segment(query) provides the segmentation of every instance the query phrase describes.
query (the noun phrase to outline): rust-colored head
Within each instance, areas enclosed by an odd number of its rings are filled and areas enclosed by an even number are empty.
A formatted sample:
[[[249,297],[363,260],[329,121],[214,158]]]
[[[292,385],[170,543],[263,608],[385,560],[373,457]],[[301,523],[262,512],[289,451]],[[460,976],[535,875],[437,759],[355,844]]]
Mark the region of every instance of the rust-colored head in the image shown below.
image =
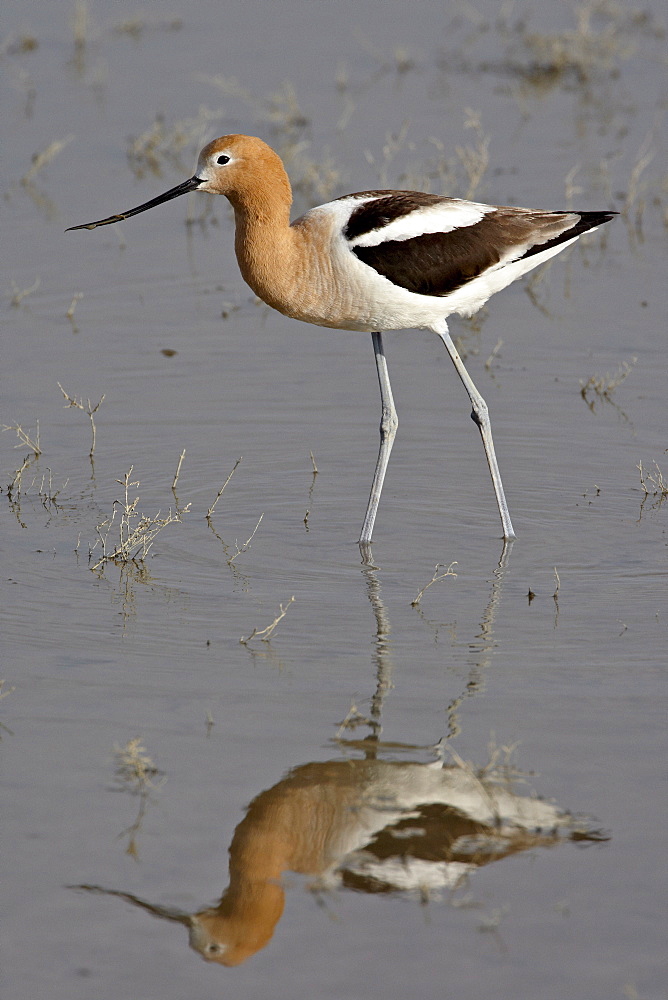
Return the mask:
[[[134,208],[98,221],[72,227],[67,231],[79,229],[92,229],[124,220],[194,190],[225,195],[235,207],[242,204],[251,209],[254,205],[260,208],[268,202],[284,204],[288,209],[291,202],[291,191],[289,181],[280,157],[265,143],[259,138],[242,135],[227,135],[214,140],[206,145],[200,153],[196,172],[194,176],[155,198]]]

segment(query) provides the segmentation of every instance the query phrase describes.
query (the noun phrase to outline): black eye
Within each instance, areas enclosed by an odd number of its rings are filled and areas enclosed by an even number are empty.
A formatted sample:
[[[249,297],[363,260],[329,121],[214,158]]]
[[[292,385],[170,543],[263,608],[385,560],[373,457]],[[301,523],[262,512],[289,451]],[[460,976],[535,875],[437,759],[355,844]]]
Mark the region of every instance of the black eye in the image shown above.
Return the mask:
[[[227,155],[223,154],[218,157],[216,162],[220,165],[224,165],[228,163],[230,161],[230,157]]]

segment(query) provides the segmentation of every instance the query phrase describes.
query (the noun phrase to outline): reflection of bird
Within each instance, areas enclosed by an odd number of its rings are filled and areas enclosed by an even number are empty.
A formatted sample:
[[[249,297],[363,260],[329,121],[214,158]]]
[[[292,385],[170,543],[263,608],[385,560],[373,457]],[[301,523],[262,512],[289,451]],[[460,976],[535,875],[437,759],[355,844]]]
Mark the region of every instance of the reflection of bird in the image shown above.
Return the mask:
[[[207,960],[231,967],[242,963],[269,944],[286,902],[281,878],[288,871],[315,877],[313,888],[343,887],[369,893],[415,890],[423,897],[435,888],[454,888],[474,869],[519,852],[557,843],[561,834],[578,841],[607,839],[545,801],[515,794],[507,779],[489,770],[476,774],[469,766],[391,762],[366,759],[305,764],[290,771],[282,781],[253,799],[230,844],[229,885],[218,904],[192,914],[148,902],[130,893],[84,884],[71,888],[118,897],[160,918],[188,926],[191,946]]]
[[[452,887],[474,868],[533,847],[556,843],[558,828],[571,826],[572,819],[547,802],[517,795],[488,777],[478,777],[470,770],[459,767],[364,760],[311,763],[292,770],[280,783],[256,797],[236,830],[230,848],[230,883],[219,904],[190,917],[190,944],[206,959],[230,966],[242,963],[268,943],[284,909],[283,873],[290,871],[317,877],[318,887],[342,885],[366,892]]]
[[[290,225],[289,214],[293,193],[280,157],[258,138],[232,134],[213,141],[201,151],[195,176],[135,209],[73,229],[91,228],[119,221],[193,190],[225,195],[234,207],[236,223],[236,254],[243,277],[261,299],[284,314],[320,326],[372,332],[382,402],[381,445],[360,541],[364,546],[370,542],[386,469],[398,425],[380,331],[420,327],[440,335],[472,402],[474,421],[480,429],[506,540],[515,537],[496,460],[487,406],[475,387],[449,335],[446,317],[454,312],[468,317],[480,308],[489,297],[612,217],[612,212],[536,211],[513,207],[497,207],[414,191],[368,191],[350,195],[313,209]]]

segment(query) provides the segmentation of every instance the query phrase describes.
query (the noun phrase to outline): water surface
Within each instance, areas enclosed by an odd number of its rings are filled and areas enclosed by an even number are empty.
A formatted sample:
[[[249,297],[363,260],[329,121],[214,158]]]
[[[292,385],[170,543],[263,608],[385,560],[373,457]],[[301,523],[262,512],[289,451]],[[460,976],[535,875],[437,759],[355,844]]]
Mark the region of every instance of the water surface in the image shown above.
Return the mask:
[[[42,455],[25,468],[19,496],[5,488],[29,451],[9,430],[2,437],[2,704],[5,989],[12,1000],[186,996],[337,997],[661,997],[665,978],[657,878],[664,865],[665,802],[659,791],[665,720],[666,508],[641,490],[637,462],[656,476],[665,463],[665,152],[656,120],[665,97],[659,8],[601,10],[583,41],[571,5],[461,8],[388,4],[157,4],[131,22],[95,3],[77,52],[69,10],[9,3],[3,22],[4,230],[10,234],[5,269],[1,422],[40,432]],[[621,209],[636,190],[629,213],[557,259],[529,291],[519,284],[496,297],[475,324],[454,323],[474,379],[487,400],[518,541],[504,553],[488,472],[468,402],[437,339],[423,332],[389,333],[385,344],[401,423],[376,527],[372,567],[362,566],[356,544],[376,454],[379,405],[370,337],[303,326],[258,306],[235,269],[230,212],[222,198],[174,202],[113,229],[64,234],[66,227],[141,203],[190,175],[199,145],[218,133],[257,133],[288,155],[298,209],[357,188],[414,184],[467,196],[471,179],[456,148],[489,149],[490,162],[473,193],[479,200],[550,208]],[[158,535],[144,567],[90,569],[88,554],[130,468],[140,510],[151,516],[191,508]],[[228,851],[236,835],[245,952],[235,970],[205,961],[188,944],[195,914],[227,915]],[[138,787],[117,753],[136,737],[152,762]],[[625,362],[633,370],[607,397],[580,395],[580,381],[616,375]],[[58,382],[74,397],[100,405],[93,463],[87,414],[65,406]],[[156,128],[157,154],[128,157],[129,140]],[[29,178],[32,155],[67,140],[56,156]],[[287,608],[269,641],[238,641],[273,622]],[[243,457],[209,520],[205,515],[239,457]],[[488,804],[488,816],[466,797],[469,781]],[[411,605],[439,564],[442,577]],[[186,450],[175,492],[170,488],[182,449]],[[250,908],[254,878],[263,906]]]

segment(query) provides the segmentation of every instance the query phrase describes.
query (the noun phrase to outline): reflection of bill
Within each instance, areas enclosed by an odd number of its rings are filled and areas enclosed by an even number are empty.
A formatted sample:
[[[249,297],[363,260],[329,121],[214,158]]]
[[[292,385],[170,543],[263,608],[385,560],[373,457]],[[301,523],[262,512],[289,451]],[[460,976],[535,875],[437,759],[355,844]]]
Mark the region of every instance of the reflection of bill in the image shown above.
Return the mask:
[[[422,895],[441,888],[455,888],[473,869],[528,849],[555,844],[563,837],[593,840],[596,835],[574,824],[573,818],[543,800],[516,794],[507,782],[490,770],[477,774],[470,767],[368,760],[350,760],[307,764],[291,770],[281,782],[256,797],[235,832],[230,848],[230,882],[218,905],[190,915],[154,906],[122,892],[111,892],[159,916],[188,925],[191,946],[206,959],[231,967],[242,963],[269,943],[286,903],[282,875],[292,871],[314,877],[316,890],[340,887],[371,893],[416,890]]]

